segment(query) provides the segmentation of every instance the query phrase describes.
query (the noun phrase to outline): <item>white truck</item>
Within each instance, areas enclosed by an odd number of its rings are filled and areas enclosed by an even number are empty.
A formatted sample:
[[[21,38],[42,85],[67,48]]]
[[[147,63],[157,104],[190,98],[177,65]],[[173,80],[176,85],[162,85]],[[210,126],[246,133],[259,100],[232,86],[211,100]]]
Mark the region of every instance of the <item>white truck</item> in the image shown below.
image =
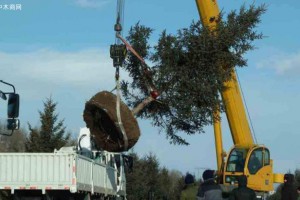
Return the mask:
[[[129,160],[127,156],[120,153],[112,153],[104,151],[92,151],[90,139],[86,129],[81,129],[78,146],[64,147],[59,150],[55,150],[54,153],[0,153],[0,189],[12,195],[15,200],[69,200],[79,200],[126,199],[126,188],[125,163]]]

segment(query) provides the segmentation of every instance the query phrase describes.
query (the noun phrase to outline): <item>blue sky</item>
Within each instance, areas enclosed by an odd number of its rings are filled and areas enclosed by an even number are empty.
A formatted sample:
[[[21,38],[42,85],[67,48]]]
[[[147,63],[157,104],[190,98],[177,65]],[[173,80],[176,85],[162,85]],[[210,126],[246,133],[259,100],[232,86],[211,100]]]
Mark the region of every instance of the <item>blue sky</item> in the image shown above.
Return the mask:
[[[85,125],[82,119],[82,114],[85,102],[98,91],[105,90],[111,90],[114,86],[114,70],[109,54],[109,45],[114,42],[114,34],[113,27],[115,20],[116,0],[45,0],[41,1],[31,0],[0,0],[0,5],[11,4],[22,4],[22,11],[0,10],[0,79],[13,83],[21,97],[20,119],[25,129],[28,121],[33,125],[39,124],[38,111],[42,109],[43,101],[51,95],[54,100],[58,102],[57,110],[70,131],[75,134]],[[299,147],[300,97],[299,89],[300,83],[300,22],[300,2],[296,0],[281,1],[277,0],[255,0],[256,6],[264,3],[268,6],[268,10],[264,16],[257,30],[263,32],[267,37],[260,41],[256,42],[257,49],[247,54],[249,67],[238,70],[242,86],[250,113],[258,142],[270,148],[276,172],[285,172],[300,167]],[[172,146],[156,128],[152,127],[150,121],[140,121],[142,136],[134,149],[141,155],[151,152],[155,153],[160,160],[161,164],[169,168],[183,171],[196,172],[196,168],[216,168],[213,132],[212,127],[207,127],[205,134],[191,136],[185,138],[190,142],[190,146]],[[177,29],[189,26],[192,20],[198,20],[199,16],[194,1],[163,0],[127,0],[125,6],[125,35],[129,28],[137,22],[144,24],[155,29],[151,43],[155,42],[161,31],[165,29],[170,33],[175,33]],[[233,9],[238,9],[245,1],[219,0],[219,6],[225,13]],[[230,148],[232,143],[225,116],[223,116],[224,145],[226,150]],[[5,109],[2,101],[0,109],[1,119],[5,119]],[[1,85],[1,90],[9,89]],[[121,74],[122,78],[127,78],[125,74]]]

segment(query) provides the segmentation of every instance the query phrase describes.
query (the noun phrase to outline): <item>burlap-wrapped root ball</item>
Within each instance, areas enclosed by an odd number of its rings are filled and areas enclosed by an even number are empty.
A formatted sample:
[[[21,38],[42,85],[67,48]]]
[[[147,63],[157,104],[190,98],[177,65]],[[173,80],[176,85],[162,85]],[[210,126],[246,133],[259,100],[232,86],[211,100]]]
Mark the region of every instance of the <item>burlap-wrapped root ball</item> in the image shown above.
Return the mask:
[[[83,116],[87,126],[90,130],[91,134],[94,135],[96,144],[98,148],[108,151],[113,152],[121,152],[129,149],[133,147],[138,140],[140,135],[140,132],[138,124],[130,109],[122,102],[120,102],[120,110],[122,122],[126,134],[128,139],[128,147],[129,148],[125,149],[124,144],[124,139],[121,130],[118,125],[118,121],[117,117],[116,106],[117,96],[107,91],[103,91],[98,93],[89,100],[85,105],[84,114]]]

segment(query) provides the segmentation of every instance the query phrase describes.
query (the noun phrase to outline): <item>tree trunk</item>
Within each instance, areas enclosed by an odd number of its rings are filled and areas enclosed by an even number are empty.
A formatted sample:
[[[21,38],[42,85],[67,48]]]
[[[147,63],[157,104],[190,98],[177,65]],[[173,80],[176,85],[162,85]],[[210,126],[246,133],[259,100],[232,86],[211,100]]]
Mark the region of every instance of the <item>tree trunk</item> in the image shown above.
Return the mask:
[[[141,111],[149,104],[153,101],[156,100],[151,96],[149,96],[149,97],[145,99],[139,104],[134,108],[133,108],[132,112],[134,116],[139,115],[137,114]]]

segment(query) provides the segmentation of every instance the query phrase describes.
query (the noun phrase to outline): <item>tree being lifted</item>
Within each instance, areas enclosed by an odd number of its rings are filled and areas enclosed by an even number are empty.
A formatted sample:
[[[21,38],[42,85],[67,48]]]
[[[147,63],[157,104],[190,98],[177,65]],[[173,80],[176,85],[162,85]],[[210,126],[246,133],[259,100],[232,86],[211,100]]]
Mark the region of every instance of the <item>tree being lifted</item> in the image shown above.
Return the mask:
[[[180,132],[188,135],[204,132],[203,128],[213,123],[213,112],[218,110],[223,112],[223,107],[222,102],[219,97],[219,92],[225,90],[224,82],[231,80],[231,74],[235,66],[243,67],[247,65],[247,61],[243,56],[250,50],[254,50],[253,41],[263,38],[262,33],[258,33],[254,30],[260,21],[260,17],[266,10],[264,5],[256,7],[252,5],[248,8],[242,6],[239,11],[232,11],[227,15],[227,19],[221,14],[215,29],[211,30],[207,27],[203,27],[200,22],[193,22],[190,27],[179,30],[176,35],[168,34],[164,30],[160,36],[158,42],[153,48],[149,45],[148,41],[153,30],[138,23],[130,29],[127,39],[131,45],[139,54],[143,59],[147,59],[153,63],[152,67],[147,66],[130,51],[122,68],[124,68],[132,79],[131,81],[123,81],[121,84],[122,91],[128,106],[133,108],[133,113],[138,117],[152,120],[153,125],[159,127],[161,131],[165,132],[171,143],[178,144],[188,144],[188,142],[178,134]],[[85,116],[92,116],[94,122],[90,123],[85,119],[87,126],[92,129],[99,126],[101,117],[96,120],[96,114],[91,115],[91,110],[87,109],[93,102],[89,101],[86,105]],[[133,126],[134,130],[130,130],[126,131],[127,137],[134,139],[133,145],[137,141],[139,134],[138,126]],[[159,94],[158,100],[149,92],[149,82],[154,85]],[[94,105],[98,104],[94,100]],[[121,113],[123,120],[123,113]]]

